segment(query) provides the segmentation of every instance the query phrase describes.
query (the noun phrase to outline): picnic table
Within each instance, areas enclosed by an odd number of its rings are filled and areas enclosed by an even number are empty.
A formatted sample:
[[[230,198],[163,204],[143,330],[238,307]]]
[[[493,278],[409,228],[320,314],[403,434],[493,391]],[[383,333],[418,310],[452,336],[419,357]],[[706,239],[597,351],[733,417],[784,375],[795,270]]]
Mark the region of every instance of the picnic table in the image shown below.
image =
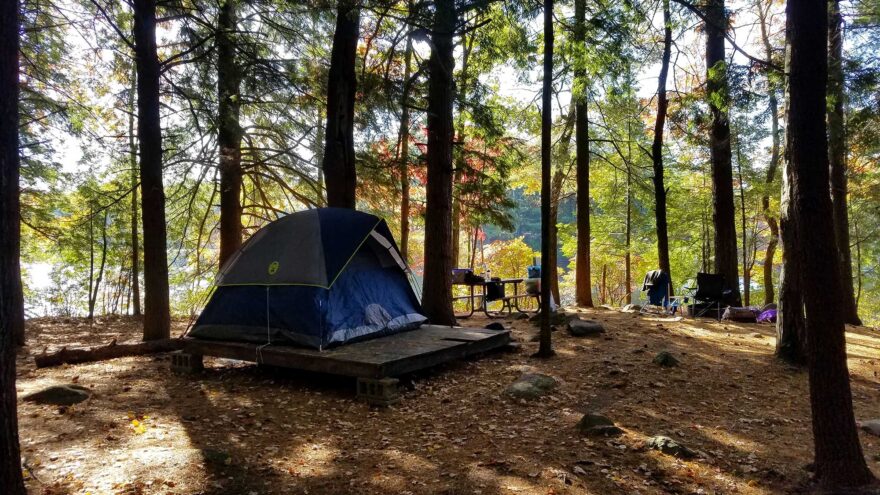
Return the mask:
[[[539,306],[539,295],[531,294],[526,292],[520,293],[518,285],[524,282],[524,278],[507,278],[471,283],[458,283],[453,285],[469,287],[469,295],[453,297],[453,301],[468,301],[468,312],[464,314],[456,314],[456,318],[470,318],[478,309],[491,318],[503,317],[506,309],[508,315],[512,315],[514,310],[520,313],[537,313]],[[503,289],[504,295],[490,301],[487,287],[492,284],[500,284]],[[519,300],[533,298],[538,302],[535,310],[520,308]],[[489,310],[488,302],[501,301],[502,305],[498,311]],[[513,293],[511,296],[506,289],[509,285],[513,287]]]

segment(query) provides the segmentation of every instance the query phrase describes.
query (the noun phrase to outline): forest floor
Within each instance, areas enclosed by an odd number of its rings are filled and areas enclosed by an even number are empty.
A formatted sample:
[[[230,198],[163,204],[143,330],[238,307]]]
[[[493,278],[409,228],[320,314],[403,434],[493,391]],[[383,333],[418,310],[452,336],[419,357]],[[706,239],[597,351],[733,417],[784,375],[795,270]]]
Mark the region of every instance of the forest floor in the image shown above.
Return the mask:
[[[414,376],[400,403],[383,411],[354,400],[354,381],[267,368],[221,359],[207,359],[205,373],[182,377],[169,372],[169,355],[126,358],[91,364],[35,370],[33,355],[46,349],[138,341],[140,326],[133,318],[98,318],[91,327],[80,319],[36,319],[28,322],[29,346],[18,355],[18,398],[51,385],[76,383],[91,390],[91,399],[71,407],[43,406],[19,400],[20,433],[31,494],[373,494],[587,494],[732,493],[755,494],[797,492],[807,484],[812,447],[806,373],[774,359],[774,326],[687,319],[674,321],[607,310],[590,310],[583,316],[603,322],[608,332],[597,338],[574,338],[562,330],[553,334],[557,356],[546,361],[529,357],[538,347],[529,340],[537,331],[527,320],[500,320],[523,345],[519,353],[498,353],[448,365]],[[880,334],[867,328],[850,328],[847,337],[856,416],[860,421],[880,417]],[[533,401],[510,399],[502,391],[526,370],[552,375],[561,383],[551,394]],[[626,432],[617,438],[586,438],[574,428],[583,413],[597,411],[611,418]],[[698,458],[686,461],[645,448],[645,439],[661,433],[700,453]],[[880,439],[861,432],[862,445],[871,468],[880,472]],[[664,368],[651,362],[664,349],[680,360],[678,367]],[[489,320],[475,317],[459,323],[482,328]],[[180,333],[187,322],[175,322],[174,331]]]

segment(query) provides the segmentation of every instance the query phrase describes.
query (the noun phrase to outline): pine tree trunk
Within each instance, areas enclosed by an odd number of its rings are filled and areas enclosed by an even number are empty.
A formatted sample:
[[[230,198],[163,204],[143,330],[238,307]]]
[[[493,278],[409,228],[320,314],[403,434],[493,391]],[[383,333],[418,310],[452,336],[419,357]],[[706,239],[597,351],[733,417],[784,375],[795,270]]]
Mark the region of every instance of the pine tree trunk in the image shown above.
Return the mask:
[[[353,135],[355,98],[357,81],[355,67],[357,46],[359,38],[360,10],[354,0],[339,0],[328,76],[327,99],[327,119],[325,135],[326,141],[322,167],[325,177],[328,206],[354,209],[356,205],[356,173]]]
[[[785,154],[782,164],[782,176],[779,229],[783,252],[783,263],[780,279],[780,289],[776,327],[777,333],[776,356],[792,364],[799,365],[805,364],[807,359],[807,345],[806,326],[800,276],[802,263],[798,249],[798,240],[794,222],[794,210],[790,161],[790,135],[786,132]],[[789,34],[787,30],[786,35],[785,75],[790,72],[791,52],[789,44]],[[784,90],[785,114],[788,119],[790,97],[789,93],[788,78]]]
[[[428,65],[429,71],[427,124],[428,134],[427,170],[423,292],[422,305],[426,315],[434,324],[451,325],[455,323],[451,296],[452,243],[451,234],[452,220],[451,216],[452,196],[453,155],[452,150],[453,124],[454,80],[453,35],[456,23],[455,0],[436,0],[432,40],[433,45]]]
[[[88,319],[93,319],[100,286],[103,279],[105,270],[108,246],[107,227],[109,209],[105,208],[104,212],[102,228],[102,246],[101,259],[99,269],[89,296],[89,310]]]
[[[0,68],[0,487],[9,495],[26,495],[22,474],[17,416],[16,371],[16,344],[24,343],[24,314],[20,267],[19,130],[19,1],[0,2]]]
[[[410,119],[409,98],[411,86],[411,74],[412,42],[411,36],[407,36],[404,60],[404,82],[401,106],[401,119],[400,123],[398,156],[401,192],[400,207],[400,251],[404,260],[409,261],[409,240],[410,192],[409,159]]]
[[[556,247],[551,244],[551,186],[552,148],[552,86],[554,41],[553,20],[553,0],[544,0],[544,47],[541,124],[541,269],[540,335],[538,357],[549,357],[553,355],[550,319],[551,276],[552,272],[549,268],[553,257],[551,251]]]
[[[459,266],[460,250],[460,237],[462,218],[462,212],[459,188],[462,176],[466,167],[464,134],[465,128],[464,112],[467,98],[467,74],[470,55],[475,37],[464,35],[465,40],[462,59],[462,67],[459,73],[459,82],[455,85],[459,88],[458,103],[458,124],[455,158],[455,168],[453,178],[452,232],[452,259],[453,267]]]
[[[837,259],[829,184],[828,150],[825,124],[827,69],[827,0],[801,0],[787,3],[787,19],[791,41],[790,97],[788,122],[795,222],[803,264],[810,269],[810,284],[802,284],[807,316],[807,335],[810,393],[815,455],[815,474],[823,488],[837,492],[843,489],[865,486],[875,480],[863,457],[854,417],[845,345],[845,327],[841,309],[843,289],[839,267],[827,260]]]
[[[139,172],[137,150],[135,118],[136,113],[137,71],[133,66],[131,78],[132,87],[130,92],[128,129],[129,135],[129,163],[131,170],[130,180],[131,192],[131,206],[130,210],[131,224],[131,280],[133,311],[133,316],[141,316],[141,303],[139,275],[140,267],[140,254],[138,230],[139,224],[138,205],[138,178]]]
[[[631,244],[632,224],[632,193],[631,189],[632,177],[632,173],[630,169],[630,161],[627,159],[626,182],[626,205],[625,228],[625,242],[624,265],[624,285],[625,293],[624,298],[625,304],[631,304],[632,302]],[[628,143],[631,142],[632,136],[628,133]],[[628,124],[628,131],[630,127]]]
[[[727,23],[724,0],[708,0],[705,13],[707,20],[705,24],[706,38],[707,93],[712,116],[712,122],[709,140],[711,160],[713,195],[713,220],[715,231],[715,272],[724,276],[726,282],[733,291],[732,301],[737,307],[740,303],[734,197],[733,190],[730,127],[727,108],[729,97],[725,51],[725,34]]]
[[[133,29],[137,69],[138,115],[138,139],[140,155],[141,196],[144,245],[144,340],[154,340],[170,337],[169,289],[166,244],[165,199],[162,172],[162,145],[159,90],[160,71],[156,41],[156,0],[135,0],[133,4],[134,25]]]
[[[221,5],[217,23],[216,45],[217,55],[218,127],[220,189],[220,241],[219,268],[240,248],[242,239],[241,204],[242,173],[241,160],[241,151],[242,129],[239,122],[241,70],[237,59],[235,38],[237,27],[236,0],[226,0]]]
[[[586,73],[586,60],[580,59],[575,61],[574,82],[576,88],[575,101],[576,180],[577,194],[576,207],[577,229],[576,276],[576,302],[578,306],[593,307],[591,280],[591,252],[590,240],[591,236],[590,215],[590,155],[588,104],[588,83]],[[584,48],[586,40],[586,0],[575,0],[575,14],[574,41],[579,50]]]
[[[671,54],[672,35],[670,6],[668,0],[663,0],[664,40],[660,74],[658,78],[658,90],[657,117],[655,123],[652,149],[653,179],[655,202],[655,217],[659,268],[668,274],[671,282],[672,276],[669,255],[667,213],[666,197],[667,193],[664,182],[663,145],[663,137],[668,105],[666,86]]]
[[[779,238],[779,229],[776,218],[771,210],[769,194],[765,194],[761,199],[762,213],[770,231],[770,236],[765,253],[763,269],[764,305],[775,302],[775,293],[773,281],[773,269],[775,254]],[[774,74],[768,74],[768,104],[771,123],[771,157],[766,173],[765,184],[773,185],[780,158],[780,143],[779,112],[777,94],[777,85],[774,81]],[[765,49],[765,56],[766,60],[772,60],[773,52],[769,37],[768,28],[767,10],[759,3],[758,8],[762,42]],[[768,191],[772,189],[768,186]]]
[[[740,213],[741,229],[743,281],[743,305],[747,307],[750,305],[751,286],[751,271],[752,267],[749,261],[749,254],[747,224],[746,202],[744,180],[742,169],[744,158],[742,152],[740,138],[738,133],[736,146],[737,160],[738,186],[740,197]]]
[[[550,238],[550,250],[551,260],[549,264],[551,275],[551,292],[556,303],[561,304],[561,297],[559,287],[558,252],[558,213],[561,200],[564,175],[561,169],[557,168],[553,176],[551,187]]]
[[[843,21],[838,0],[829,0],[828,53],[827,117],[831,191],[835,237],[839,254],[838,261],[842,279],[842,298],[844,321],[854,325],[861,325],[854,294],[852,260],[850,240],[847,198],[848,191],[846,157],[846,132],[844,118],[844,105],[845,93],[842,63],[843,39]]]

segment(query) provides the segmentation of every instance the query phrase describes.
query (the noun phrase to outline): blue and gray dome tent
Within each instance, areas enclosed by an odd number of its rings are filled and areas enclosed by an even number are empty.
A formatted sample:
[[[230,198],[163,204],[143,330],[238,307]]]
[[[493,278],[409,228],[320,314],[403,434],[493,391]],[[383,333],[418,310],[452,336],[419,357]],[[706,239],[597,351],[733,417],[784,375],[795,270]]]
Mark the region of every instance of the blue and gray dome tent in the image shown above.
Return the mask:
[[[415,329],[427,320],[420,313],[420,302],[410,283],[410,271],[401,256],[385,221],[373,215],[353,210],[337,208],[321,208],[294,213],[268,224],[253,235],[224,265],[217,279],[215,291],[188,336],[195,338],[267,344],[296,344],[320,349],[357,340]]]

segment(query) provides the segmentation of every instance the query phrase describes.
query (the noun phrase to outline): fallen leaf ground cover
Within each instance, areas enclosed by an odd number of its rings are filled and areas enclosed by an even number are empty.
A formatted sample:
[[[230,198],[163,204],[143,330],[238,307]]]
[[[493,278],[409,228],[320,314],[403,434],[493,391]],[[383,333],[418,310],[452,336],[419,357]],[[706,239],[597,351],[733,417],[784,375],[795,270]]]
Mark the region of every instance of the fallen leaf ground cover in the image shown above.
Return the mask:
[[[352,380],[206,357],[206,372],[191,376],[170,374],[168,355],[125,358],[103,362],[36,370],[32,356],[46,350],[139,340],[140,323],[132,318],[66,319],[32,319],[27,324],[29,345],[18,354],[18,382],[21,439],[30,492],[41,494],[487,494],[728,494],[796,493],[807,486],[812,447],[806,372],[774,359],[774,326],[688,319],[678,320],[599,309],[581,311],[582,317],[600,321],[607,331],[597,336],[576,338],[561,328],[554,335],[555,358],[534,360],[536,328],[527,320],[500,319],[521,345],[519,352],[497,352],[440,367],[405,379],[402,402],[387,409],[374,409],[356,400]],[[847,338],[856,416],[860,421],[880,417],[877,374],[880,369],[880,338],[873,329],[849,328]],[[78,384],[92,393],[87,401],[68,407],[39,405],[21,400],[25,395],[58,384]],[[560,383],[549,394],[534,400],[512,399],[503,390],[527,372],[549,374]],[[575,427],[584,413],[603,413],[625,432],[617,437],[585,437]],[[683,460],[648,448],[648,438],[662,434],[698,453],[695,459]],[[877,472],[880,439],[863,432],[860,439],[870,466]],[[678,359],[678,366],[662,367],[652,361],[663,350]],[[482,327],[491,320],[475,317],[459,322],[464,326]],[[173,331],[181,333],[187,322],[177,321]]]

